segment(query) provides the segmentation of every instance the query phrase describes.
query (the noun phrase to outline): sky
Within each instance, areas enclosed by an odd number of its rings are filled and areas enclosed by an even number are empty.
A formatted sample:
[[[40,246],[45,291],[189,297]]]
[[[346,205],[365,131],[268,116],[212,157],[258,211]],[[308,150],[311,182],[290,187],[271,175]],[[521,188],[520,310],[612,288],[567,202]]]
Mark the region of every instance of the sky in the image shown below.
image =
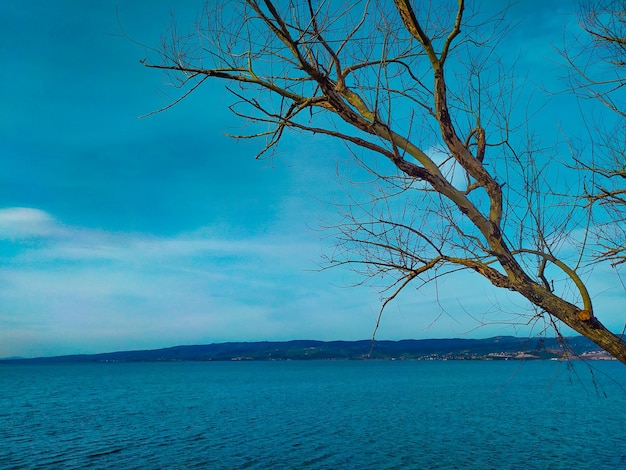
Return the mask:
[[[0,295],[0,357],[28,357],[151,348],[230,341],[274,341],[297,339],[354,340],[372,337],[380,305],[380,295],[374,286],[353,286],[360,280],[348,269],[319,270],[323,255],[333,250],[333,241],[318,227],[337,216],[337,201],[346,201],[345,189],[336,172],[349,161],[343,145],[301,136],[288,137],[275,158],[255,161],[258,143],[227,137],[246,128],[227,108],[234,101],[220,82],[207,82],[188,99],[164,112],[140,119],[179,96],[159,72],[140,66],[148,51],[122,34],[122,29],[137,42],[157,46],[173,10],[180,25],[193,23],[204,2],[178,1],[29,1],[0,3]],[[478,328],[481,318],[497,318],[499,309],[514,314],[524,303],[512,294],[496,292],[479,277],[461,273],[423,289],[403,294],[384,314],[377,339],[464,337],[528,334],[530,330],[509,323],[511,316]],[[562,40],[564,24],[572,22],[572,12],[551,6],[570,2],[531,1],[513,7],[510,20],[518,25],[507,46],[538,82],[548,68],[555,72],[554,44]],[[610,270],[597,269],[589,283],[601,320],[616,331],[624,321],[618,312],[626,297]],[[560,119],[569,119],[576,108],[573,102],[559,107]],[[554,112],[544,118],[552,125],[559,119]]]

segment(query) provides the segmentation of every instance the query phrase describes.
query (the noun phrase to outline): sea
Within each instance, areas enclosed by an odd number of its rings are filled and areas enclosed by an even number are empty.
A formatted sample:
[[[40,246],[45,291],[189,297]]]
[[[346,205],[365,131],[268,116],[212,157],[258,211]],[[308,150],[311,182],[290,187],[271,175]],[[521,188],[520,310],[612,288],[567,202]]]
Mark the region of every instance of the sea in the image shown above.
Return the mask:
[[[28,364],[0,364],[0,469],[411,469],[626,469],[626,366],[616,361],[344,361],[104,363]]]

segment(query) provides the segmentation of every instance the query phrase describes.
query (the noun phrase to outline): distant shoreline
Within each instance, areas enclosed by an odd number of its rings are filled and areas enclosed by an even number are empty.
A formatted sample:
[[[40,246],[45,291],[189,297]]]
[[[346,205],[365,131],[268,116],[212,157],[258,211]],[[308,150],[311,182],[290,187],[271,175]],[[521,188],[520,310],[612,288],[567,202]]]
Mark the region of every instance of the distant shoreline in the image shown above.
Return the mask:
[[[374,342],[370,340],[348,341],[330,341],[298,340],[278,342],[231,342],[202,345],[178,346],[148,350],[121,351],[95,354],[83,354],[30,358],[2,358],[0,363],[81,363],[210,361],[266,361],[289,360],[544,360],[565,359],[610,360],[614,359],[588,339],[581,336],[567,337],[561,342],[555,338],[521,338],[509,336],[499,336],[485,339],[434,339],[390,341],[384,340]]]

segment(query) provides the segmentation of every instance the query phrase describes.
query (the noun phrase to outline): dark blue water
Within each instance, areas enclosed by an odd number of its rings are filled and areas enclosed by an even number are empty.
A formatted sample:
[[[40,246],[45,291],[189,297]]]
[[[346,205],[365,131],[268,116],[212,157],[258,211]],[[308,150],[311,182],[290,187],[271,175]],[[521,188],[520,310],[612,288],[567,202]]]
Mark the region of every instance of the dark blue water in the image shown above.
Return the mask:
[[[312,362],[161,363],[44,365],[0,365],[0,468],[120,468],[397,469],[454,468],[485,469],[626,469],[626,366],[616,362],[592,362],[593,371],[583,363],[541,362],[468,362],[316,361]]]

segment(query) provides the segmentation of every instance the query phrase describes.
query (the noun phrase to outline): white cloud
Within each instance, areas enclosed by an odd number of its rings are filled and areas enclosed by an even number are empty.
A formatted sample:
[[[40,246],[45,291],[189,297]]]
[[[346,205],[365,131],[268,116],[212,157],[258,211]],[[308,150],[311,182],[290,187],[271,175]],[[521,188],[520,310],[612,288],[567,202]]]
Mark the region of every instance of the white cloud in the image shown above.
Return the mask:
[[[49,236],[57,227],[55,223],[54,218],[45,212],[34,208],[18,207],[0,209],[0,239],[10,239],[25,238],[41,236]]]
[[[19,232],[22,237],[36,233],[40,240],[35,244],[7,241],[1,242],[8,247],[0,273],[0,357],[16,354],[39,355],[70,353],[75,351],[92,352],[121,348],[156,347],[182,343],[233,340],[288,339],[299,337],[338,339],[345,336],[345,330],[334,328],[341,312],[340,298],[346,291],[330,285],[330,280],[337,277],[313,272],[314,261],[319,255],[319,245],[306,234],[268,234],[261,237],[229,238],[210,228],[171,237],[159,237],[141,234],[112,233],[57,224],[53,217],[41,211],[20,209],[15,211],[4,210],[5,220],[18,221],[29,220],[39,229]],[[30,338],[20,351],[6,349],[18,338]],[[348,313],[355,325],[363,311],[363,306]],[[50,336],[59,338],[55,350],[45,344],[52,344]],[[367,318],[363,324],[371,328]],[[367,302],[362,296],[358,303]]]
[[[268,233],[262,236],[231,238],[213,227],[171,237],[106,232],[62,225],[45,212],[20,208],[0,212],[4,233],[18,233],[15,227],[31,227],[21,231],[21,236],[38,236],[38,243],[22,245],[19,241],[0,239],[3,248],[3,262],[0,268],[0,357],[12,355],[43,355],[159,347],[180,344],[234,341],[309,339],[361,339],[371,336],[380,306],[378,294],[368,287],[344,288],[355,280],[350,271],[343,269],[313,272],[321,248],[319,241],[304,233]],[[524,333],[513,329],[512,322],[518,321],[526,303],[506,292],[495,290],[485,281],[472,273],[460,273],[415,292],[411,287],[386,309],[378,336],[381,340],[416,337],[477,336]],[[624,323],[616,312],[624,297],[622,291],[606,290],[615,279],[608,273],[600,272],[589,281],[597,300],[597,315],[611,327]],[[474,330],[481,322],[490,323],[481,330]]]
[[[439,167],[441,172],[447,180],[457,188],[461,189],[467,186],[467,182],[465,174],[465,171],[457,161],[441,148],[437,147],[431,147],[425,152]]]

